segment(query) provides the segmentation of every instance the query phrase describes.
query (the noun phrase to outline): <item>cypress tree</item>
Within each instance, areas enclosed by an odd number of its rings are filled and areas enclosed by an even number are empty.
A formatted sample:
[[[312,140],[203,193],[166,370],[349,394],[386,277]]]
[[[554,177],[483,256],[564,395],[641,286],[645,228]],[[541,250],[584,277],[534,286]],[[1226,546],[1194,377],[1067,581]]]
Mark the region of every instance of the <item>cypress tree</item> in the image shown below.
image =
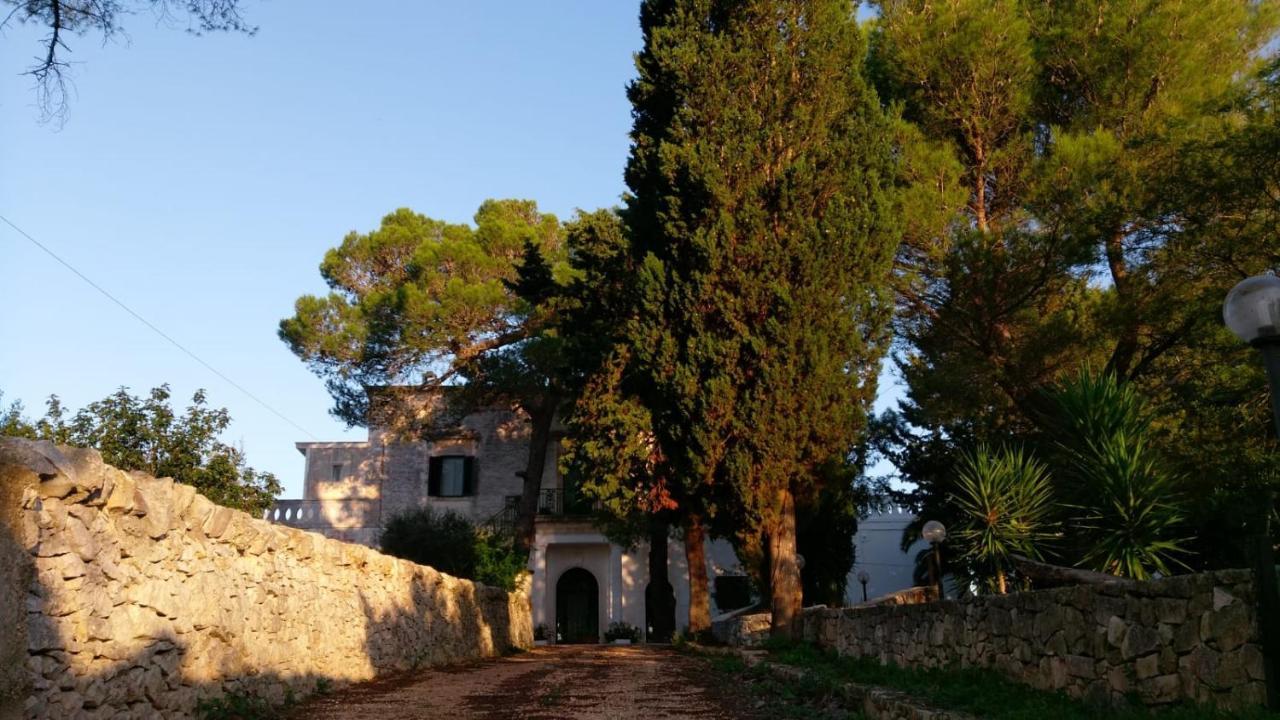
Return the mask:
[[[644,400],[684,495],[733,518],[743,540],[766,543],[774,636],[791,636],[802,600],[796,549],[795,504],[820,486],[816,469],[829,459],[850,454],[860,437],[886,343],[893,302],[887,288],[898,232],[891,217],[888,179],[893,175],[889,123],[863,73],[866,44],[848,0],[647,0],[640,11],[645,46],[637,58],[639,76],[628,89],[635,118],[626,178],[630,191],[623,214],[638,263],[639,310],[625,330],[645,384]]]

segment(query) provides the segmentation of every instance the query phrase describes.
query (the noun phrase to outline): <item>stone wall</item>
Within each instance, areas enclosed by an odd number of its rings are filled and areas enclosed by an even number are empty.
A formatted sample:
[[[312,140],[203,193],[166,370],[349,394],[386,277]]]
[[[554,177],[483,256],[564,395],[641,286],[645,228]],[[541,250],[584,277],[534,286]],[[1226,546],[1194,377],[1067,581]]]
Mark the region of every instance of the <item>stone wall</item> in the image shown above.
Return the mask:
[[[968,600],[888,607],[807,610],[803,619],[806,639],[847,656],[869,657],[906,667],[977,666],[994,668],[1038,688],[1066,690],[1069,694],[1101,701],[1119,700],[1132,694],[1151,706],[1189,700],[1236,708],[1260,705],[1264,699],[1262,654],[1257,643],[1254,589],[1250,572],[1233,570],[1126,585],[1069,587]]]
[[[357,546],[274,524],[213,504],[189,486],[105,466],[96,452],[3,438],[0,449],[0,622],[0,718],[24,696],[26,717],[190,717],[199,700],[231,692],[250,693],[276,701],[310,693],[321,683],[339,685],[425,664],[451,663],[533,645],[527,588],[510,594]],[[21,677],[10,677],[10,656],[20,657]],[[15,606],[26,617],[15,625],[10,617]]]

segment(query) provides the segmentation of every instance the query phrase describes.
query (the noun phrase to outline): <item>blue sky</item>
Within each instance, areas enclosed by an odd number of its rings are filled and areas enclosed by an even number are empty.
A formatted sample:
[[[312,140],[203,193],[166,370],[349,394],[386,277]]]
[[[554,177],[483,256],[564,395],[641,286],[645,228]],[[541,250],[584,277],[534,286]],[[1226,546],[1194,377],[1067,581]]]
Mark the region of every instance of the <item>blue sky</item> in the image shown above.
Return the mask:
[[[368,230],[398,206],[456,222],[467,221],[486,197],[528,197],[559,216],[619,202],[630,118],[624,90],[640,40],[636,3],[622,0],[567,2],[295,3],[244,1],[245,13],[259,34],[193,37],[144,13],[126,19],[129,39],[103,45],[95,36],[71,39],[75,91],[64,127],[39,124],[29,78],[19,76],[39,51],[39,28],[13,27],[0,40],[0,212],[185,346],[322,440],[359,439],[365,435],[328,417],[329,399],[319,381],[279,342],[274,331],[298,295],[325,290],[316,268],[324,252],[351,230]],[[75,409],[126,384],[137,393],[166,381],[184,402],[196,388],[207,388],[212,405],[229,407],[235,422],[226,440],[243,445],[251,464],[281,476],[287,497],[300,497],[303,462],[292,443],[308,438],[159,338],[12,230],[0,224],[0,388],[36,416],[50,392]]]

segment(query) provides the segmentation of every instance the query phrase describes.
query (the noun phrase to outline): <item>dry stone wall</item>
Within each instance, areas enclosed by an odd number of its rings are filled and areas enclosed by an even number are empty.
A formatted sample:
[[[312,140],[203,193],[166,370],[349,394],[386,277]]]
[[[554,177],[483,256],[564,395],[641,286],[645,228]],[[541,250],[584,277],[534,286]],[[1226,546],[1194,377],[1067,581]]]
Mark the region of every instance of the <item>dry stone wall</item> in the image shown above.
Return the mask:
[[[1238,708],[1260,705],[1265,697],[1262,654],[1257,640],[1254,585],[1249,571],[1232,570],[1126,585],[1069,587],[977,599],[888,607],[807,610],[804,617],[805,638],[845,656],[868,657],[907,667],[977,666],[994,668],[1031,685],[1106,702],[1135,695],[1150,706],[1186,701]]]
[[[0,661],[0,713],[36,718],[191,717],[199,700],[238,691],[278,701],[312,692],[320,684],[338,685],[420,665],[451,663],[533,645],[527,588],[513,594],[465,581],[366,548],[266,522],[210,502],[189,486],[105,466],[96,452],[4,438],[0,447],[0,621]],[[22,672],[10,673],[9,657],[20,657]],[[14,624],[13,607],[21,608],[22,620]]]

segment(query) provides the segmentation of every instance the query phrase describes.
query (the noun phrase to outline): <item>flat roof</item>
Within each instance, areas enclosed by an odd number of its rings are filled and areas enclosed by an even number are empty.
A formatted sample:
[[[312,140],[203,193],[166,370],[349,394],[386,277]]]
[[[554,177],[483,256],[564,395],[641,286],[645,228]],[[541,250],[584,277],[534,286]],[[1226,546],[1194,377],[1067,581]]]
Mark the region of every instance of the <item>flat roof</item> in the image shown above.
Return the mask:
[[[364,441],[328,441],[296,442],[295,446],[301,454],[305,455],[308,450],[313,448],[320,449],[361,448],[365,448],[369,446],[368,440]]]

